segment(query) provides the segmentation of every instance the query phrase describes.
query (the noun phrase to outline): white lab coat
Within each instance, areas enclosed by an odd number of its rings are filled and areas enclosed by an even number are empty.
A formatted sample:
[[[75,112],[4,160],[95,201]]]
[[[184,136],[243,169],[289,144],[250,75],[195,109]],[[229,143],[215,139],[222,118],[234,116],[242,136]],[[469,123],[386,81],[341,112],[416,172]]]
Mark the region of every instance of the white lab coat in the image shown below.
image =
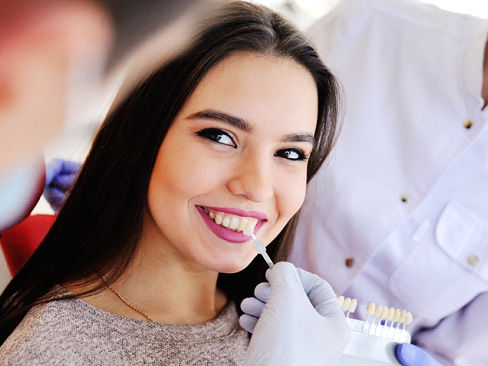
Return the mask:
[[[325,62],[337,76],[343,88],[345,112],[340,138],[328,161],[311,183],[304,206],[291,259],[295,264],[320,275],[331,283],[337,293],[359,299],[359,318],[364,320],[367,305],[371,302],[413,312],[414,322],[409,328],[416,343],[444,363],[460,365],[488,365],[488,110],[482,111],[483,101],[481,97],[483,52],[488,32],[488,22],[471,16],[450,13],[414,0],[345,0],[314,25],[309,32]]]

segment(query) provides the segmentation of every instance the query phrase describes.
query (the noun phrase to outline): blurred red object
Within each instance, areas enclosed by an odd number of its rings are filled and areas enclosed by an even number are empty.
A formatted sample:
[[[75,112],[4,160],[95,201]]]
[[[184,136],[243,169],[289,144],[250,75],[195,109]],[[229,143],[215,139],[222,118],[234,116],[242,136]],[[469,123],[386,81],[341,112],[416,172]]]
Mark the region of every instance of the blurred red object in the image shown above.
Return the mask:
[[[0,242],[10,273],[14,276],[18,272],[35,250],[43,239],[56,219],[56,215],[31,215],[15,226],[2,233],[0,238]]]

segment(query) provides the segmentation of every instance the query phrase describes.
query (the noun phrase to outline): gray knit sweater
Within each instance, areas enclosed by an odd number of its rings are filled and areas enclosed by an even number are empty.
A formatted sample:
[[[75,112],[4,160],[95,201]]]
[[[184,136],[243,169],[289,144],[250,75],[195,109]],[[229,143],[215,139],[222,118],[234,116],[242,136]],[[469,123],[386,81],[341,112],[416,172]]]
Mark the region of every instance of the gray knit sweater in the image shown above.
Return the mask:
[[[21,365],[180,365],[242,365],[248,342],[247,333],[239,326],[237,312],[233,303],[229,303],[217,319],[203,324],[195,325],[171,325],[141,321],[112,314],[94,307],[79,299],[69,299],[56,301],[35,307],[30,311],[0,349],[0,366]]]

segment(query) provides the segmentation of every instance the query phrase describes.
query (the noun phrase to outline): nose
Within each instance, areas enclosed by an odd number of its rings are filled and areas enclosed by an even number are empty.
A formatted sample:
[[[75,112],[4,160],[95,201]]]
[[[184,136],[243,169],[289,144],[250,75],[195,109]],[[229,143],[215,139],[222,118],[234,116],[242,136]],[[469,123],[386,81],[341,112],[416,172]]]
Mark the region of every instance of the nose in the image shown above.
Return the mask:
[[[243,159],[236,167],[232,175],[227,184],[228,188],[233,194],[245,196],[245,197],[254,202],[263,202],[272,198],[274,193],[272,178],[272,173],[268,164],[256,157]]]

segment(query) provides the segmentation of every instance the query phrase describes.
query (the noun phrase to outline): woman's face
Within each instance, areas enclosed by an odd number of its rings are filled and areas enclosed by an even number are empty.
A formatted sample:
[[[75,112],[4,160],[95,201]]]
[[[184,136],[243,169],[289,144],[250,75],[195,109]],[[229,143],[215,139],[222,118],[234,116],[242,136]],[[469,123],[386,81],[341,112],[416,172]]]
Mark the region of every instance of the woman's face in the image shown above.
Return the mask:
[[[307,159],[312,149],[318,109],[317,91],[314,80],[308,70],[291,59],[244,53],[236,53],[212,68],[197,87],[175,119],[160,148],[150,180],[148,194],[148,209],[145,216],[143,235],[144,246],[157,256],[173,262],[178,261],[218,272],[232,273],[244,269],[257,254],[249,235],[252,231],[263,243],[268,244],[276,237],[303,203],[306,187]]]

